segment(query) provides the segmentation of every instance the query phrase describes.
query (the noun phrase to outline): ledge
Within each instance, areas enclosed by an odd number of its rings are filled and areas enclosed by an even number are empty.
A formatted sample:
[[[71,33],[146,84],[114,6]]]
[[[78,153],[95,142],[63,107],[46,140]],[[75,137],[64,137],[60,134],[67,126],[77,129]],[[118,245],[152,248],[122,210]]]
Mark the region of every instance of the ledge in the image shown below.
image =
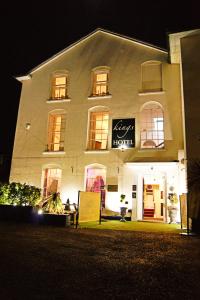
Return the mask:
[[[158,151],[160,152],[164,151],[162,152],[168,151],[164,148],[146,148],[142,149],[139,149],[138,152],[153,152]]]
[[[86,154],[106,154],[110,152],[109,150],[87,150],[83,152]]]
[[[154,91],[150,92],[139,92],[138,94],[139,96],[154,95],[158,95],[156,94],[160,95],[165,94],[165,91],[157,91],[153,92]]]
[[[41,154],[46,155],[57,155],[55,156],[60,155],[64,155],[65,153],[65,151],[45,151]]]
[[[105,99],[111,99],[112,97],[112,95],[108,95],[102,96],[104,95],[100,96],[90,96],[86,99],[91,100]]]
[[[60,103],[69,102],[72,100],[69,98],[65,99],[57,99],[59,100],[54,99],[50,100],[51,99],[46,100],[46,103]]]

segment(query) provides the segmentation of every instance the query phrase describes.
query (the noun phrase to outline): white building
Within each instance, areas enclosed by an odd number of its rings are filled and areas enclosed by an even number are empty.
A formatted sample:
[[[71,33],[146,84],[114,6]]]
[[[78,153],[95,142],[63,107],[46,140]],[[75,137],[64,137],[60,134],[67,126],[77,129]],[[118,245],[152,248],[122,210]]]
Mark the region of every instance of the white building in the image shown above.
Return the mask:
[[[106,189],[102,192],[104,213],[112,214],[119,211],[120,203],[120,194],[125,194],[129,204],[132,220],[152,219],[168,222],[167,210],[168,194],[174,192],[179,195],[185,192],[185,172],[182,158],[184,158],[180,74],[180,63],[169,63],[169,56],[167,51],[139,41],[100,29],[93,32],[38,66],[25,75],[17,78],[22,84],[22,88],[13,154],[10,181],[25,182],[42,188],[43,197],[54,191],[60,192],[63,203],[69,198],[71,202],[77,202],[78,190],[89,191],[100,191],[100,186]]]

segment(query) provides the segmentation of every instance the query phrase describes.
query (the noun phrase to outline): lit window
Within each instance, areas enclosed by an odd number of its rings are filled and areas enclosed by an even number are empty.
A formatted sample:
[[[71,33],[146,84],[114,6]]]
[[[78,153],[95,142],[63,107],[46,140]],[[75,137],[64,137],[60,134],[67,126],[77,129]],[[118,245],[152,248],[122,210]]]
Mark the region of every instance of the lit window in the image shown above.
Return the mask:
[[[108,89],[108,71],[102,71],[98,70],[94,72],[93,89],[93,96],[104,96],[109,94]]]
[[[101,204],[105,209],[105,199],[106,195],[105,191],[106,177],[106,170],[105,168],[89,167],[87,169],[86,187],[86,191],[89,192],[101,192]]]
[[[64,142],[65,124],[65,114],[50,114],[49,118],[48,133],[48,151],[64,151]]]
[[[107,149],[108,137],[108,130],[109,120],[109,116],[108,112],[91,112],[90,115],[89,137],[88,145],[88,149],[91,150],[102,150]]]
[[[151,92],[162,91],[162,64],[159,62],[144,62],[146,63],[142,64],[142,92]]]
[[[164,146],[164,120],[163,111],[161,107],[159,105],[155,104],[147,104],[143,109],[141,113],[141,148],[163,148]]]
[[[61,180],[61,173],[62,173],[61,169],[55,168],[48,168],[44,170],[43,177],[43,195],[44,197],[48,197],[51,194],[55,192],[60,192]]]
[[[51,94],[52,99],[56,99],[58,100],[67,98],[67,77],[62,75],[63,76],[57,76],[53,77],[52,84],[52,96]]]

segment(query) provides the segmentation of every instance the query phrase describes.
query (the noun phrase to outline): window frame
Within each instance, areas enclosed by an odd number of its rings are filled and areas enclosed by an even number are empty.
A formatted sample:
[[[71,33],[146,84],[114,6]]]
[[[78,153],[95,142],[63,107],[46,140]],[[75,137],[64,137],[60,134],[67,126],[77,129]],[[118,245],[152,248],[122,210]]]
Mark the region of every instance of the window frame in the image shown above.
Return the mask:
[[[48,152],[59,153],[64,151],[65,138],[66,122],[66,114],[64,110],[60,110],[60,111],[53,112],[55,111],[49,113],[48,121],[47,136],[47,147],[45,152]],[[57,117],[61,117],[60,124],[56,119]],[[55,127],[59,126],[59,130]],[[60,141],[56,142],[56,140],[57,139]],[[60,148],[56,149],[56,147],[57,146]]]
[[[143,150],[153,149],[157,150],[164,149],[165,147],[165,127],[164,129],[165,122],[164,111],[162,106],[158,103],[151,102],[147,102],[142,108],[140,112],[140,149]],[[157,119],[157,126],[155,126],[155,119]],[[162,129],[159,129],[159,127],[162,122]],[[155,118],[153,115],[157,113],[158,114]],[[145,112],[145,110],[150,110],[148,111],[150,112]],[[146,135],[146,138],[142,137],[142,136]],[[146,146],[144,146],[145,141],[146,142]],[[147,117],[147,113],[150,114]],[[150,121],[148,119],[150,115]],[[145,123],[143,119],[143,118],[145,118]],[[156,141],[158,142],[156,145]],[[149,127],[150,129],[147,128]],[[154,128],[156,129],[151,129]]]
[[[45,198],[49,196],[52,192],[53,191],[49,191],[49,183],[50,179],[56,178],[60,179],[58,181],[57,189],[56,187],[56,192],[59,192],[60,194],[62,179],[62,169],[60,167],[56,167],[46,166],[48,167],[43,168],[42,173],[42,194],[43,198]],[[52,174],[48,174],[53,170],[59,170],[60,176],[55,176],[57,175],[52,176]]]
[[[58,101],[58,102],[67,100],[68,98],[69,100],[68,94],[69,76],[68,72],[66,71],[57,72],[53,73],[51,77],[50,90],[50,101]],[[55,96],[56,86],[60,92],[61,88],[62,89],[65,91],[64,96],[59,96],[57,97]],[[56,85],[56,79],[59,78],[65,78],[65,84]]]
[[[163,92],[163,70],[162,65],[163,65],[161,61],[147,61],[141,64],[141,93],[154,93]],[[145,81],[144,78],[144,68],[149,68],[154,65],[158,65],[159,67],[160,74],[159,75],[160,80],[158,81],[154,80],[150,81]],[[145,87],[145,82],[147,85],[147,82],[151,82],[155,84],[157,82],[161,83],[157,85],[158,86],[154,88],[149,87]]]
[[[110,68],[108,67],[99,67],[92,70],[92,89],[90,97],[97,98],[105,97],[109,97],[110,95],[109,91],[110,75]],[[101,74],[106,74],[107,77],[105,81],[97,81],[97,76]],[[98,87],[101,89],[103,86],[106,90],[106,92],[103,92],[97,93],[97,87]]]
[[[89,120],[88,121],[88,126],[87,145],[87,151],[107,151],[108,149],[109,131],[109,127],[110,117],[109,110],[103,107],[101,110],[90,110],[88,116]],[[102,126],[103,121],[106,121],[107,119],[107,129],[103,129]],[[102,114],[101,115],[102,119],[98,121],[99,120],[96,120],[95,116]],[[101,128],[97,129],[96,126],[97,122],[101,122]],[[106,140],[106,146],[105,148],[101,148],[102,143],[105,142]],[[99,134],[102,138],[101,139],[97,139],[95,134]],[[105,140],[102,135],[106,135],[107,136]],[[104,117],[106,114],[108,118],[104,119]]]
[[[94,163],[96,164],[92,164],[85,166],[84,186],[84,190],[87,192],[101,192],[101,203],[103,208],[105,208],[106,198],[106,188],[107,174],[107,170],[106,166],[98,163]],[[93,171],[93,175],[88,173],[92,173]],[[88,176],[91,175],[93,176]],[[95,183],[96,180],[96,185]]]

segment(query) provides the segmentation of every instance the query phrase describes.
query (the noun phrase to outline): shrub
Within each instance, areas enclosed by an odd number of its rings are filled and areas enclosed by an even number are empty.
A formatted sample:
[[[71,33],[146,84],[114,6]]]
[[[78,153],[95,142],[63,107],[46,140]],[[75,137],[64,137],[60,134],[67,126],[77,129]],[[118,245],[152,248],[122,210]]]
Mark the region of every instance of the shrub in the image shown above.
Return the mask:
[[[14,205],[12,204],[19,205],[28,205],[33,206],[37,205],[38,201],[39,201],[41,192],[39,188],[30,185],[13,182],[9,184],[1,184],[0,187],[0,204],[7,204]]]
[[[0,204],[10,204],[9,195],[9,184],[0,184]]]

